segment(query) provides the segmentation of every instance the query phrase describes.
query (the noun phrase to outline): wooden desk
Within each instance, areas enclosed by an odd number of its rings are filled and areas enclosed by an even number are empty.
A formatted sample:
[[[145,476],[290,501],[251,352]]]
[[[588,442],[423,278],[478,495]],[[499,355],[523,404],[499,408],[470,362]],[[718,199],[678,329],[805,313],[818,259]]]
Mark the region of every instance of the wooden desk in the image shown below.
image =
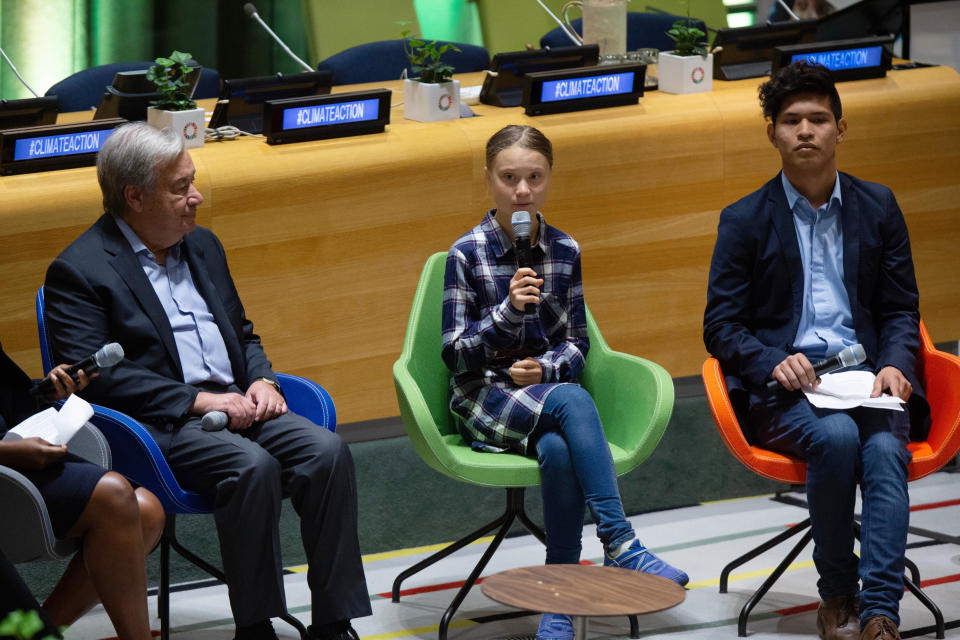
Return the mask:
[[[396,106],[385,134],[276,146],[252,138],[210,144],[192,152],[203,197],[197,222],[214,230],[224,243],[240,295],[276,369],[315,378],[331,391],[342,423],[397,415],[390,367],[399,354],[415,286],[424,260],[476,224],[491,203],[483,178],[485,142],[494,131],[511,122],[540,127],[554,142],[556,165],[545,213],[549,222],[574,236],[582,244],[585,294],[610,347],[654,359],[675,376],[696,375],[705,356],[700,334],[708,270],[720,209],[759,187],[779,170],[779,156],[767,141],[755,93],[760,79],[715,84],[712,93],[679,96],[651,92],[633,106],[531,118],[514,109],[474,106],[479,117],[435,123],[406,122]],[[960,242],[960,118],[960,77],[948,67],[891,72],[886,78],[841,84],[839,88],[850,127],[839,153],[842,170],[892,186],[907,217],[921,292],[921,311],[935,341],[960,338],[960,298],[955,280]],[[93,167],[0,178],[0,269],[5,281],[0,297],[0,337],[7,352],[33,376],[41,374],[32,299],[50,261],[101,213],[101,199]],[[394,101],[401,102],[401,83],[393,81]],[[478,84],[480,74],[468,74],[463,83]]]
[[[622,616],[652,613],[676,606],[685,600],[685,589],[669,579],[640,572],[613,567],[578,565],[540,565],[509,570],[484,578],[481,591],[488,597],[498,602],[522,609],[573,616],[576,640],[587,638],[587,617]]]

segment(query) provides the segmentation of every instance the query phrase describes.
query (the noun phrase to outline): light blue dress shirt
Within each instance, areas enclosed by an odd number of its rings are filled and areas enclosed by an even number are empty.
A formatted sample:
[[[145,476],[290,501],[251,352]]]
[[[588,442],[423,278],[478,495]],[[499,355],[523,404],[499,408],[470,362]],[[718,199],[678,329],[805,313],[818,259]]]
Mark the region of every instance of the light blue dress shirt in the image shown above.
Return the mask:
[[[182,240],[168,250],[164,266],[158,264],[154,255],[144,244],[128,224],[119,218],[115,218],[120,229],[132,248],[164,309],[173,332],[179,355],[185,383],[192,384],[211,382],[228,385],[234,381],[230,360],[223,337],[204,299],[196,289],[188,263],[181,255]]]
[[[803,271],[803,308],[793,348],[813,360],[833,356],[844,348],[857,342],[848,295],[844,285],[842,224],[841,225],[842,203],[839,174],[836,179],[833,191],[828,202],[815,210],[807,199],[796,190],[783,173],[780,173],[788,204],[792,212],[799,245]]]

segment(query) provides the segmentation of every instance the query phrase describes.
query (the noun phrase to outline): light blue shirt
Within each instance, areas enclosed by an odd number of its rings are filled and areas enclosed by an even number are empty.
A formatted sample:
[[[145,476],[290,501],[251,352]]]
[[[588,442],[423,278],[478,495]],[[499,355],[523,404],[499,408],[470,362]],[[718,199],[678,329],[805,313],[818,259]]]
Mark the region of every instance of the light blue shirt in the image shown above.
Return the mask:
[[[205,301],[196,288],[187,262],[181,254],[182,240],[168,250],[164,266],[160,265],[153,254],[144,244],[128,224],[119,218],[115,219],[121,231],[131,246],[165,311],[174,335],[185,383],[192,384],[211,382],[228,385],[234,381],[231,365],[224,340]]]
[[[783,173],[780,173],[788,204],[792,212],[799,245],[803,274],[803,306],[796,336],[793,345],[794,349],[805,354],[811,360],[833,356],[844,348],[857,342],[848,295],[844,285],[842,225],[841,226],[842,204],[839,175],[836,179],[833,191],[827,203],[815,210],[807,199],[796,190]]]

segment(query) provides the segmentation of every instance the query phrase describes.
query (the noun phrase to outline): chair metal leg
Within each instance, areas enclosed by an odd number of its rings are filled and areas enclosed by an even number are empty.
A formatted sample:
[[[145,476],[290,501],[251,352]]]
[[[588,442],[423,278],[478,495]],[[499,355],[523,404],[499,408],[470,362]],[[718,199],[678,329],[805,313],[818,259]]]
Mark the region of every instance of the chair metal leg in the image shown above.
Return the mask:
[[[942,613],[936,604],[924,593],[920,587],[911,580],[905,576],[904,583],[906,587],[932,614],[935,622],[934,627],[936,631],[936,638],[941,639],[945,638],[945,626]],[[902,637],[912,637],[912,634],[909,631],[900,633]],[[926,633],[926,630],[916,630],[921,632]]]
[[[719,593],[727,593],[728,581],[729,575],[733,570],[783,542],[791,537],[800,533],[810,526],[810,519],[808,518],[796,524],[750,551],[733,560],[726,565],[721,572],[719,583]]]
[[[296,618],[289,613],[286,613],[280,616],[280,618],[296,629],[301,639],[302,640],[309,640],[306,627]]]
[[[474,531],[421,561],[401,572],[394,581],[392,588],[392,602],[399,602],[402,582],[413,575],[445,558],[501,526],[509,514],[505,513],[493,521]]]
[[[169,568],[170,550],[169,540],[166,535],[166,530],[161,538],[160,545],[160,583],[158,589],[158,598],[157,602],[158,610],[158,615],[160,622],[160,634],[161,640],[169,640],[169,627],[170,623],[169,610],[170,586]],[[169,513],[167,521],[169,525],[174,516]]]
[[[740,612],[738,620],[738,636],[743,637],[747,635],[746,630],[748,618],[750,613],[755,606],[785,571],[804,547],[809,543],[812,537],[812,531],[807,530],[800,540],[754,593],[750,597]]]
[[[449,624],[456,611],[480,575],[494,553],[508,533],[517,515],[508,511],[504,521],[478,562],[467,578],[463,585],[458,591],[451,603],[445,611],[441,619],[438,632],[438,640],[447,640],[447,632]]]
[[[919,570],[917,566],[913,561],[906,557],[904,557],[905,567],[910,573],[910,579],[913,583],[918,584],[921,582],[920,574]]]

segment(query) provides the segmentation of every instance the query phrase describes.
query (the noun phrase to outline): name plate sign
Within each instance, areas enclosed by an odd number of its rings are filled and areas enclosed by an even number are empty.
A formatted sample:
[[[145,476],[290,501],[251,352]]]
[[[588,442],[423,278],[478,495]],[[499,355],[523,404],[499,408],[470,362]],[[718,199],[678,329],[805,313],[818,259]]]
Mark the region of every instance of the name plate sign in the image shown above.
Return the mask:
[[[575,69],[529,73],[524,78],[525,82],[522,102],[526,115],[537,115],[636,104],[643,93],[646,65],[641,63],[583,67]]]
[[[389,122],[391,91],[384,89],[371,90],[324,95],[271,100],[265,102],[263,132],[269,144],[276,144],[383,132]]]
[[[116,127],[128,121],[121,118],[114,118],[81,123],[40,126],[0,131],[0,173],[7,175],[95,165],[96,154]]]
[[[772,72],[795,61],[802,60],[819,64],[831,70],[833,76],[836,81],[842,81],[884,77],[891,65],[894,36],[878,36],[872,37],[783,46],[775,48]]]

